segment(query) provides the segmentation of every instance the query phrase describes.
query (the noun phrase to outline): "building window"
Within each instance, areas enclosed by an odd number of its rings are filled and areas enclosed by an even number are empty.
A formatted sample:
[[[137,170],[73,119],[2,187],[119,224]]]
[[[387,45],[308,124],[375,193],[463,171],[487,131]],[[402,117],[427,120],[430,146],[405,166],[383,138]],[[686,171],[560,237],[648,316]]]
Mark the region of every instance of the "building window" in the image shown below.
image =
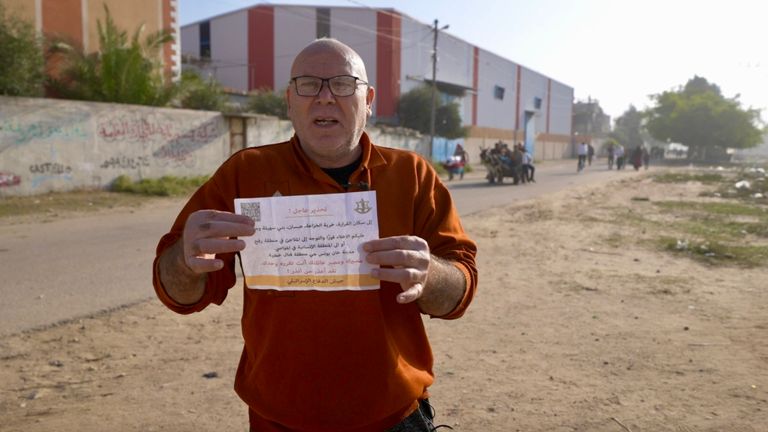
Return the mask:
[[[204,22],[200,23],[199,27],[200,47],[200,57],[202,58],[211,59],[211,49],[210,28],[210,24],[209,20]]]
[[[316,8],[316,38],[330,37],[330,15],[331,13],[330,8]]]
[[[494,86],[494,98],[498,100],[503,100],[504,98],[505,89],[502,87],[498,85]]]
[[[533,106],[534,104],[534,109],[538,109],[537,110],[541,109],[542,102],[542,98],[536,97],[534,97]]]

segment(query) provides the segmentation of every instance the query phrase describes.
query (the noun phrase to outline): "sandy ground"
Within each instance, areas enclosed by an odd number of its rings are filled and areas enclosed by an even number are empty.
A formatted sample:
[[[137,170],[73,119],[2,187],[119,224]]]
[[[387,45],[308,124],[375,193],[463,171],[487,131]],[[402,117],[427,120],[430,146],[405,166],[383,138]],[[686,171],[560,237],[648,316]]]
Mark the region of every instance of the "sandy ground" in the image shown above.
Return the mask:
[[[644,241],[658,234],[644,227],[616,221],[635,211],[653,217],[653,200],[665,197],[696,198],[700,188],[694,184],[682,185],[657,184],[643,178],[572,190],[463,218],[465,227],[479,244],[480,289],[466,317],[456,321],[426,320],[435,353],[437,381],[431,390],[438,422],[463,431],[766,431],[768,413],[768,269],[715,268],[654,250]],[[192,316],[178,316],[152,301],[44,330],[0,338],[0,431],[247,431],[246,409],[231,389],[241,346],[239,324],[242,296],[237,288],[223,305]],[[640,194],[650,201],[632,199]]]

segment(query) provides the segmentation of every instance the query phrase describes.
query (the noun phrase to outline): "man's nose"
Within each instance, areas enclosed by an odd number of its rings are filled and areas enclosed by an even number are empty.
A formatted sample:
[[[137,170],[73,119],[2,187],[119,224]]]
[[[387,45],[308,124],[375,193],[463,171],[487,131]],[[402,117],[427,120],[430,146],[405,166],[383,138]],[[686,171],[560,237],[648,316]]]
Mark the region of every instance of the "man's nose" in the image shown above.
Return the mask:
[[[321,84],[321,88],[319,93],[316,98],[318,102],[327,103],[335,103],[335,97],[331,91],[329,82],[326,81]]]

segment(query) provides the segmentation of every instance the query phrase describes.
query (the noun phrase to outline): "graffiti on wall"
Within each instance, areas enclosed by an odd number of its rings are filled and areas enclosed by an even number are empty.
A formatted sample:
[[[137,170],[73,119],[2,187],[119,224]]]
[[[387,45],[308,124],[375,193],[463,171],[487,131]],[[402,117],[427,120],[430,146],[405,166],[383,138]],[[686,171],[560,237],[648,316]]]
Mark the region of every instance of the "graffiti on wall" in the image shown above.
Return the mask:
[[[218,139],[224,132],[220,130],[219,123],[216,119],[212,119],[180,133],[164,145],[151,154],[156,158],[177,161],[184,161],[193,153],[214,140]]]
[[[3,194],[19,195],[52,191],[63,191],[78,187],[104,187],[122,173],[132,177],[149,178],[171,175],[186,176],[212,172],[228,156],[228,126],[222,115],[181,110],[30,98],[16,98],[0,96],[0,186]]]
[[[227,132],[221,127],[219,118],[214,118],[201,122],[181,122],[173,118],[169,118],[159,115],[147,115],[143,116],[132,113],[128,113],[121,116],[113,116],[101,119],[97,126],[97,137],[106,142],[121,142],[134,143],[142,146],[145,150],[151,148],[153,144],[161,145],[150,154],[163,166],[170,162],[189,166],[194,152],[222,137]],[[136,168],[150,164],[149,160],[137,158],[133,161],[118,158],[105,161],[101,168]]]
[[[100,168],[105,169],[136,169],[142,167],[149,167],[150,165],[149,159],[147,156],[127,157],[122,155],[120,156],[114,156],[107,159],[100,165]]]
[[[43,121],[30,123],[21,122],[17,119],[0,120],[0,153],[14,145],[26,144],[33,141],[42,141],[54,139],[60,141],[83,140],[88,138],[89,134],[81,124],[56,123]]]
[[[100,121],[97,127],[97,133],[100,138],[107,142],[116,142],[127,141],[139,143],[148,143],[168,140],[174,138],[174,125],[172,121],[166,121],[153,116],[142,116],[128,115],[121,118],[115,117],[104,119]]]
[[[52,175],[70,174],[72,171],[72,167],[58,163],[47,162],[45,163],[30,165],[29,169],[31,173],[36,174],[44,174]]]
[[[10,173],[0,172],[0,187],[6,187],[19,185],[21,182],[20,176]]]

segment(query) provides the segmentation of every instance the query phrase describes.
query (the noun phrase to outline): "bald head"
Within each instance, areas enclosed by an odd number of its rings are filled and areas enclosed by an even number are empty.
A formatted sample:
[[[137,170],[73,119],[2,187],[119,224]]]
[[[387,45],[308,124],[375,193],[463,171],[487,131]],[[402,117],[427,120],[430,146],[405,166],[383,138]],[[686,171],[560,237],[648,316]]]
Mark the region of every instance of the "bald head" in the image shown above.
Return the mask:
[[[295,58],[291,68],[291,77],[299,76],[306,74],[306,69],[322,69],[330,63],[336,64],[343,63],[353,71],[353,75],[364,81],[368,81],[364,63],[360,55],[347,45],[335,39],[329,38],[322,38],[314,41],[305,47]]]

